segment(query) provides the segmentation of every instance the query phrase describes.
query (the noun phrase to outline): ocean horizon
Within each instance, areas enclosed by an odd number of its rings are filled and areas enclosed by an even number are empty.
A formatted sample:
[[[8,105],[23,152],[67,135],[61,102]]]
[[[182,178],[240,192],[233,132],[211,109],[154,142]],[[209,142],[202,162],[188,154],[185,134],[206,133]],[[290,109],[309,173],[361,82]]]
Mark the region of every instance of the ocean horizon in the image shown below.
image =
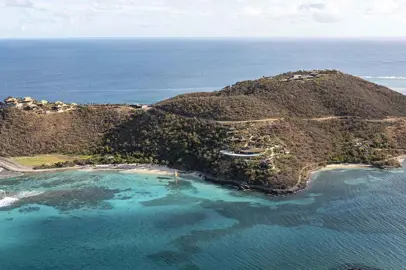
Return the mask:
[[[299,39],[218,39],[171,39],[129,38],[115,39],[95,38],[91,39],[0,39],[0,95],[31,96],[38,99],[57,100],[81,103],[152,103],[184,93],[219,90],[238,81],[255,79],[303,69],[336,69],[388,87],[402,93],[406,93],[406,75],[404,68],[406,61],[406,39],[387,40],[363,39],[329,39],[325,40]]]

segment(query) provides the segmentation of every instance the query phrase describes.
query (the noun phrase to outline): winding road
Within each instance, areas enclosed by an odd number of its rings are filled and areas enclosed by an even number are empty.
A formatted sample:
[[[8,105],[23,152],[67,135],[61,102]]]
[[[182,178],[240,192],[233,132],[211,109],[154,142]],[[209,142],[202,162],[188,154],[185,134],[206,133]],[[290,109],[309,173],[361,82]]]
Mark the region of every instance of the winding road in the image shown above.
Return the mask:
[[[238,124],[253,123],[273,122],[282,121],[288,118],[282,118],[284,117],[278,118],[269,118],[249,120],[216,120],[204,118],[192,117],[174,113],[158,107],[150,107],[163,112],[169,113],[188,119],[192,119],[201,121],[206,122],[216,123],[226,125]],[[324,117],[304,118],[292,118],[295,119],[305,121],[314,121],[319,122],[333,120],[343,120],[350,119],[362,121],[378,123],[404,121],[406,121],[406,117],[390,117],[379,119],[373,119],[363,118],[351,116],[322,116]]]

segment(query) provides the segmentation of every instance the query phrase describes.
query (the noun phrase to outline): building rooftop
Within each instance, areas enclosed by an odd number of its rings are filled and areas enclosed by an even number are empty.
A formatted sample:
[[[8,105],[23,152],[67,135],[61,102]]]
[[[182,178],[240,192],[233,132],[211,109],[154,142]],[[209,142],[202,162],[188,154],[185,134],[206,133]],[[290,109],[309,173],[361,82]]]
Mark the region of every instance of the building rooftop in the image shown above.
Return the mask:
[[[250,148],[248,149],[244,149],[239,151],[240,153],[247,154],[256,154],[265,152],[265,150],[261,148]]]

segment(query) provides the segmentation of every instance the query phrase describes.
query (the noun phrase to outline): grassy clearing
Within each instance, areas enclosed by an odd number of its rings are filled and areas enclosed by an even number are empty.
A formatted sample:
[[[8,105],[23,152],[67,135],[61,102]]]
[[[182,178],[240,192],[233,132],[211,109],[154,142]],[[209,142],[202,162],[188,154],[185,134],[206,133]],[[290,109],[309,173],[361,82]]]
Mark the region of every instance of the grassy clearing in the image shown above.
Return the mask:
[[[60,162],[72,161],[76,159],[87,159],[91,157],[89,156],[80,156],[68,155],[54,154],[51,154],[47,155],[39,155],[23,157],[15,157],[11,158],[13,161],[24,166],[32,167],[39,166],[44,164],[51,165]]]

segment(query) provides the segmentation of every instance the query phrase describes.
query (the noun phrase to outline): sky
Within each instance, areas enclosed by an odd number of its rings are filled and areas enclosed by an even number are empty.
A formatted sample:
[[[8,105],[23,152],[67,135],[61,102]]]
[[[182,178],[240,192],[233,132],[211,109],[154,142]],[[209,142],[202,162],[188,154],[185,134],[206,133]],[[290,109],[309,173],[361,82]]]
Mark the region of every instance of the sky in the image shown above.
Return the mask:
[[[318,38],[369,37],[406,37],[406,0],[0,0],[0,38],[59,38],[82,37],[237,37]]]

